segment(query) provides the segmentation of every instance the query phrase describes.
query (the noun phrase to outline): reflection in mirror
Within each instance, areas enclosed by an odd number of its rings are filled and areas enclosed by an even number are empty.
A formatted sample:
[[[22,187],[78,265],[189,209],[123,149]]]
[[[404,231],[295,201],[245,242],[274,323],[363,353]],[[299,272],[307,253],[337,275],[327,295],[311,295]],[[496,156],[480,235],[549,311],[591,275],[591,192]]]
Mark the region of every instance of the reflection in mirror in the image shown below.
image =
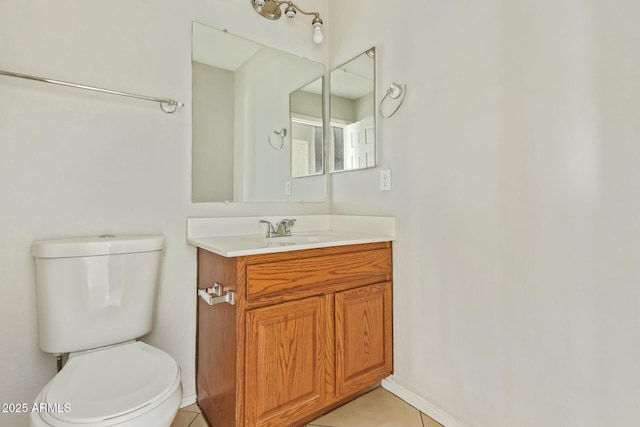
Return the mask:
[[[369,168],[376,166],[376,159],[375,86],[375,48],[371,48],[357,57],[332,71],[330,75],[330,130],[329,140],[330,154],[329,159],[331,172],[335,172]]]
[[[317,138],[309,139],[309,178],[292,180],[292,144],[294,131],[290,126],[297,113],[289,110],[290,95],[310,82],[320,79],[320,100],[322,96],[322,78],[324,65],[194,22],[193,27],[192,72],[192,202],[199,202],[320,202],[326,199],[325,176],[311,162],[319,148],[314,147]],[[314,118],[322,129],[322,114],[318,115],[303,113]]]
[[[291,142],[291,176],[295,178],[323,174],[323,140],[323,102],[322,95],[323,79],[321,78],[291,93],[290,98]]]

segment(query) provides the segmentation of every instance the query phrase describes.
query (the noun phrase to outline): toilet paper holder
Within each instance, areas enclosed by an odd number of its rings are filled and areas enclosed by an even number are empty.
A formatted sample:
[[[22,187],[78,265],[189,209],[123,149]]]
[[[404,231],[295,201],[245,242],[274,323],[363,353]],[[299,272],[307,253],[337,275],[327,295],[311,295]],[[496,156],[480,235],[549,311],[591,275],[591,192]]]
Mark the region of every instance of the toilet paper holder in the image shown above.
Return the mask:
[[[235,306],[235,293],[232,291],[227,291],[227,293],[222,296],[222,285],[216,282],[211,288],[201,289],[198,290],[198,295],[209,305],[213,305],[221,303],[228,303]]]

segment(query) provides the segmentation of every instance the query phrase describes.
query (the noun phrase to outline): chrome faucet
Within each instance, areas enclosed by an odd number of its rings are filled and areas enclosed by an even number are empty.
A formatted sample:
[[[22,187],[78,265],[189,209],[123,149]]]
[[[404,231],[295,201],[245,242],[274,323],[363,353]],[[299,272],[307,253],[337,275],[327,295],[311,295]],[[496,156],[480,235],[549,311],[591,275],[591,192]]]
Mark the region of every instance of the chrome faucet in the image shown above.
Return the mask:
[[[294,219],[283,219],[277,224],[276,229],[276,236],[278,237],[287,236],[291,236],[291,228],[296,220]]]
[[[259,220],[260,223],[263,223],[267,225],[267,229],[266,236],[267,238],[276,237],[276,232],[274,226],[269,221],[263,220]]]
[[[294,219],[283,219],[274,226],[273,224],[268,221],[264,220],[259,220],[259,222],[267,225],[266,237],[270,238],[275,237],[291,236],[291,228],[296,220]]]

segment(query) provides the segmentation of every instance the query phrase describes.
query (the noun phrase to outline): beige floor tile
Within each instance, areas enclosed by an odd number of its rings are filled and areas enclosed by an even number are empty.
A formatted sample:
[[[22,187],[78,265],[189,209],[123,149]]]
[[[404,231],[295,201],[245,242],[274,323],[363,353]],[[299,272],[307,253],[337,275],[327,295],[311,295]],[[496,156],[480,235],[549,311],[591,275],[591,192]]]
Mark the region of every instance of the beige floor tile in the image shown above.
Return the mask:
[[[425,427],[444,427],[444,426],[423,413],[421,413],[423,425]]]
[[[182,411],[182,410],[177,413],[176,417],[172,423],[170,427],[188,427],[192,422],[198,415],[197,413]]]
[[[208,427],[208,425],[205,420],[202,414],[198,414],[197,416],[192,422],[189,426],[190,427]]]
[[[345,405],[322,417],[311,422],[308,426],[348,427],[423,427],[421,412],[382,388],[379,388]]]
[[[180,411],[187,412],[192,412],[199,413],[201,412],[200,409],[197,404],[194,404],[190,405],[180,409]]]

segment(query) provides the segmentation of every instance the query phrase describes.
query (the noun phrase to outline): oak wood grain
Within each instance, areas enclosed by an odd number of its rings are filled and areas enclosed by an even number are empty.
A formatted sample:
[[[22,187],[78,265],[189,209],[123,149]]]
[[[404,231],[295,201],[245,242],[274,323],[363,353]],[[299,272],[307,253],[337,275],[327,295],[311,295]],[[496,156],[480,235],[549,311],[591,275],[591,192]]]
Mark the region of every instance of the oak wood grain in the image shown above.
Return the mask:
[[[389,253],[390,249],[377,249],[371,250],[339,254],[323,255],[314,257],[282,260],[268,263],[248,265],[247,269],[248,289],[247,295],[249,301],[265,296],[285,293],[306,291],[315,288],[361,279],[372,282],[389,281],[392,269]]]
[[[349,394],[365,386],[390,374],[392,370],[392,363],[391,282],[357,288],[336,293],[335,298],[336,356],[336,385],[338,394]]]
[[[247,256],[248,260],[248,265],[259,264],[290,259],[299,259],[329,255],[371,250],[380,249],[390,249],[392,246],[392,242],[378,242],[376,243],[370,243],[338,246],[292,251],[261,254]]]
[[[287,425],[290,419],[318,410],[325,401],[326,325],[328,315],[324,297],[314,297],[249,311],[247,315],[246,392],[246,426],[272,427]]]

